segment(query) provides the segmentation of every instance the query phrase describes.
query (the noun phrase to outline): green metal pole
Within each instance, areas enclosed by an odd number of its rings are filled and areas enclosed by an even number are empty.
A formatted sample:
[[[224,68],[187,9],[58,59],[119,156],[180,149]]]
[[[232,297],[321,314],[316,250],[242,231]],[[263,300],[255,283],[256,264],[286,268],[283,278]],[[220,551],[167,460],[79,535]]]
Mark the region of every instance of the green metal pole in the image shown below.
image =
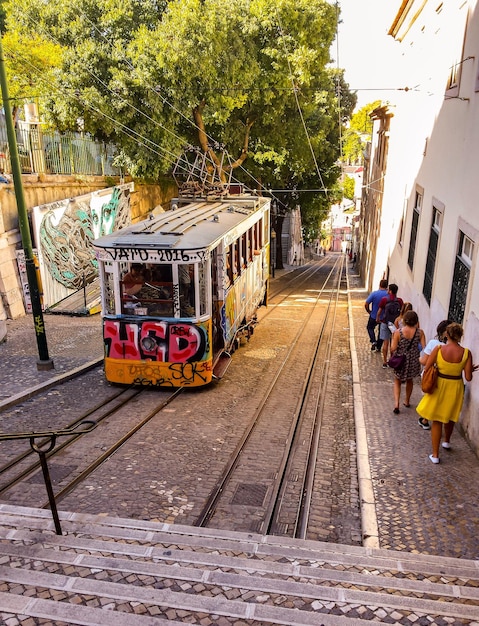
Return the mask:
[[[0,35],[0,81],[6,125],[11,164],[22,242],[25,254],[26,269],[31,301],[39,358],[37,365],[37,370],[49,370],[54,368],[53,362],[49,357],[39,288],[38,284],[27,212],[23,190],[21,170],[14,126],[12,116],[8,91],[2,42]]]

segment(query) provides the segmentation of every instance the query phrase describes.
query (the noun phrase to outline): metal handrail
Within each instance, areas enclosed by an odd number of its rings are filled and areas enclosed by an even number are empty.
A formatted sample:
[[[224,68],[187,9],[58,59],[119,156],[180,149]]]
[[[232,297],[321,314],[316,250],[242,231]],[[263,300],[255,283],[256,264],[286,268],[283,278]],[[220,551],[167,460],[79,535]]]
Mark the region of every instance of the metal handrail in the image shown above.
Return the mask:
[[[92,420],[85,420],[70,427],[59,430],[22,433],[8,433],[0,434],[0,441],[27,439],[29,440],[31,449],[39,455],[42,470],[51,510],[57,536],[62,534],[62,532],[48,466],[46,455],[54,449],[58,437],[63,436],[79,436],[92,431],[97,425],[96,421]],[[35,443],[37,439],[44,439],[39,444]],[[83,425],[85,427],[80,430]]]

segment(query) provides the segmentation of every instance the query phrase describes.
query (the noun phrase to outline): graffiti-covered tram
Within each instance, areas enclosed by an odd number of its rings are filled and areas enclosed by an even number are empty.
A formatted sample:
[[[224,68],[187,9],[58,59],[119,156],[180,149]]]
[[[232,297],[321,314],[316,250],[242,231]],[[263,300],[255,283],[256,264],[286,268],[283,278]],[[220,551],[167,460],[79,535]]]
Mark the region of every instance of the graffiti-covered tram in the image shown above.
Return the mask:
[[[101,282],[105,377],[111,383],[180,387],[206,385],[219,376],[224,364],[238,344],[240,333],[250,334],[255,321],[257,308],[266,303],[269,273],[270,199],[242,194],[213,200],[193,198],[178,198],[172,201],[170,210],[93,241],[98,262]]]

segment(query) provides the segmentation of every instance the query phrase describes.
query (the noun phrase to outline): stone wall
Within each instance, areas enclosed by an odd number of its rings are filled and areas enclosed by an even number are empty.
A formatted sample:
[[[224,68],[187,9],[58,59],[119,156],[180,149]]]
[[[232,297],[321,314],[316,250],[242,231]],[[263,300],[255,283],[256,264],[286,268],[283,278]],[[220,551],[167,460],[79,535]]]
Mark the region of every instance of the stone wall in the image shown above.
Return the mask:
[[[9,318],[14,319],[25,314],[22,289],[16,261],[16,250],[22,247],[21,235],[19,231],[16,197],[13,184],[0,184],[0,321]],[[77,176],[24,175],[22,179],[25,202],[28,211],[37,206],[86,194],[117,185],[123,182],[131,182],[130,179],[122,181],[118,178],[109,177]],[[131,196],[131,218],[133,223],[145,218],[152,210],[159,207],[167,208],[168,202],[177,192],[175,182],[167,180],[159,184],[150,184],[134,182],[134,190]]]

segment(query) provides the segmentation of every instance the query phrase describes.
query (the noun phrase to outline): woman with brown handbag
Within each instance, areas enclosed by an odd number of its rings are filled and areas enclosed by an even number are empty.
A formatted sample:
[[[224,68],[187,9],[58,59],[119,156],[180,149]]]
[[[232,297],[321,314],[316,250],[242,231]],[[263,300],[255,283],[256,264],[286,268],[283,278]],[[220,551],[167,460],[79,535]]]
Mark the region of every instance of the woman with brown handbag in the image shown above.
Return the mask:
[[[478,367],[473,365],[473,359],[470,350],[461,346],[459,342],[464,334],[461,324],[451,323],[445,328],[446,344],[436,346],[428,358],[425,368],[425,372],[437,362],[438,376],[436,389],[432,393],[424,395],[417,407],[417,413],[422,417],[432,422],[431,432],[432,452],[428,457],[433,464],[439,464],[439,450],[444,423],[444,440],[441,446],[448,451],[451,447],[450,440],[455,424],[458,420],[461,412],[464,396],[464,390],[463,371],[466,381],[471,381],[473,373]]]
[[[409,408],[411,395],[413,390],[414,378],[419,376],[421,368],[419,361],[420,350],[419,345],[424,349],[425,345],[425,336],[423,331],[418,328],[418,317],[416,312],[412,311],[407,311],[404,315],[403,319],[404,325],[394,333],[391,343],[391,354],[405,355],[404,364],[400,369],[395,369],[394,392],[395,407],[393,411],[396,415],[400,413],[399,407],[402,383],[406,382],[404,407]]]

